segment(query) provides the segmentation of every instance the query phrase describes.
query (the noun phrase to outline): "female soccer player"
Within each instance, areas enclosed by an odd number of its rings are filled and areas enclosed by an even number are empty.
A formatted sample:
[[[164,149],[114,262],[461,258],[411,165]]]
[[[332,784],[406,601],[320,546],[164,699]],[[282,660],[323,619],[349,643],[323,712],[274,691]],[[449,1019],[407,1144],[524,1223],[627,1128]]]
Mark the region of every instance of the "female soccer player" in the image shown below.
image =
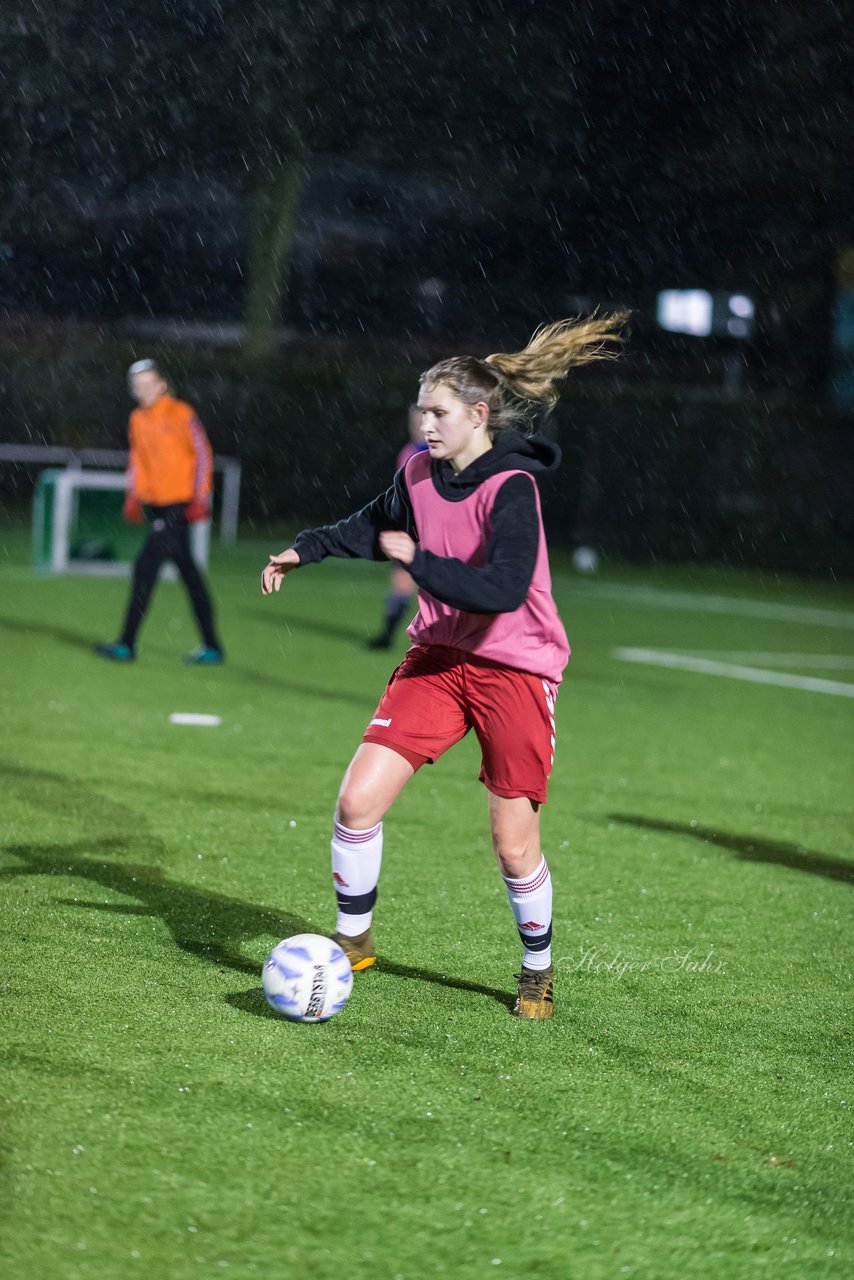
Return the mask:
[[[615,356],[623,314],[546,324],[520,353],[446,359],[421,374],[418,402],[428,451],[410,458],[386,493],[338,524],[301,532],[292,547],[272,557],[262,573],[262,593],[278,592],[287,573],[328,556],[387,559],[407,569],[419,586],[419,611],[408,631],[413,646],[393,675],[346,772],[339,793],[332,843],[332,872],[338,907],[335,937],[356,972],[376,963],[371,928],[382,854],[384,816],[412,775],[474,729],[483,752],[480,779],[486,786],[492,842],[523,948],[514,1013],[522,1018],[550,1018],[554,1009],[551,951],[552,883],[540,842],[540,807],[545,801],[555,748],[555,698],[570,651],[552,596],[536,475],[559,465],[559,449],[540,435],[527,433],[534,408],[557,402],[557,384],[576,366]]]

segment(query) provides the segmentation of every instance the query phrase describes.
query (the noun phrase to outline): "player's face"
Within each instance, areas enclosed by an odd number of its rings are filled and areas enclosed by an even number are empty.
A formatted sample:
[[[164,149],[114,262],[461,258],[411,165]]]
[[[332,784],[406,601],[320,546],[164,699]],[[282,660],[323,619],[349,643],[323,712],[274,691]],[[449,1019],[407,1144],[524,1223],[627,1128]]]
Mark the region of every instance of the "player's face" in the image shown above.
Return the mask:
[[[160,374],[152,370],[147,370],[133,375],[131,382],[132,394],[142,408],[152,407],[166,390],[166,383]]]
[[[449,461],[456,470],[461,470],[490,448],[491,444],[486,428],[488,408],[484,402],[470,407],[446,386],[438,384],[434,386],[421,386],[417,405],[421,413],[421,429],[428,446],[431,459]]]

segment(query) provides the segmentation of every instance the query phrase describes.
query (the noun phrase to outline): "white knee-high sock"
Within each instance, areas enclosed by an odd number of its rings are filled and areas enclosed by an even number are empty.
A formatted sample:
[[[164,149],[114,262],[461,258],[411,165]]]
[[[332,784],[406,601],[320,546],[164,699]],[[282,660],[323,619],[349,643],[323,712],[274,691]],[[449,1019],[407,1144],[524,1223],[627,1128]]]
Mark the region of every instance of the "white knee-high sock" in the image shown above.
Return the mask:
[[[338,907],[336,930],[347,937],[357,936],[370,927],[380,871],[383,845],[383,827],[381,822],[366,830],[349,829],[336,821],[331,842],[332,872]]]
[[[504,878],[510,903],[524,949],[522,962],[525,967],[534,970],[544,970],[551,966],[552,912],[552,882],[547,862],[543,858],[532,875],[522,879]]]

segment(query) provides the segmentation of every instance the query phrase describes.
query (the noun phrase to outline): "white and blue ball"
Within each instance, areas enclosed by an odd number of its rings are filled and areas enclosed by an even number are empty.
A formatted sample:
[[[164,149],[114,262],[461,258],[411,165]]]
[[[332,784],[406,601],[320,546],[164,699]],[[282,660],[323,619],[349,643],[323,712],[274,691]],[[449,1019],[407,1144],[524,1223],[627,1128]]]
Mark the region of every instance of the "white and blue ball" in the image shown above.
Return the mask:
[[[574,569],[581,574],[590,575],[597,574],[599,567],[599,556],[596,550],[589,546],[579,546],[573,551],[571,559]]]
[[[266,999],[274,1010],[290,1020],[301,1022],[323,1022],[342,1010],[352,990],[353,978],[351,966],[343,950],[329,937],[307,933],[293,936],[282,941],[269,954],[262,972],[262,985]]]

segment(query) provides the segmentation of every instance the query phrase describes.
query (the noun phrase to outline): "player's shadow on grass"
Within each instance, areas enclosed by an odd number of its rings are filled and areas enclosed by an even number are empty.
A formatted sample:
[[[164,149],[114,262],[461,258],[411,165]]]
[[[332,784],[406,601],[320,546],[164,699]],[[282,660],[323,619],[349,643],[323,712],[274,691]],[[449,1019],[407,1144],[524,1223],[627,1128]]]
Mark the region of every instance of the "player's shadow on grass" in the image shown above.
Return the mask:
[[[40,620],[26,619],[11,619],[0,617],[0,629],[27,636],[38,636],[53,640],[72,647],[85,650],[91,654],[97,639],[90,632],[83,633]],[[147,646],[151,652],[159,655],[170,654],[170,650],[155,643]],[[99,667],[104,663],[99,659]]]
[[[268,691],[276,690],[288,694],[295,694],[302,698],[308,695],[313,699],[336,702],[346,702],[360,707],[368,715],[376,703],[371,694],[363,695],[348,689],[331,689],[306,681],[295,680],[289,681],[263,669],[237,665],[228,658],[224,672],[233,672],[248,683],[258,684]],[[274,658],[271,662],[271,667],[278,660]]]
[[[309,691],[313,699],[336,702],[346,702],[360,707],[369,713],[375,703],[372,694],[362,695],[349,689],[328,689],[313,683],[285,680],[274,672],[241,665],[229,659],[222,671],[226,679],[231,675],[252,684],[261,685],[265,690],[305,696]],[[27,636],[41,636],[92,653],[94,640],[91,634],[82,634],[73,630],[34,620],[8,619],[0,617],[0,629]],[[157,657],[175,659],[174,651],[156,643],[145,643],[144,648]],[[103,667],[103,660],[92,654],[93,662]],[[216,677],[221,678],[219,668]]]
[[[156,864],[169,857],[165,843],[148,833],[144,815],[93,790],[84,780],[28,767],[13,761],[0,761],[0,786],[55,822],[68,816],[76,822],[81,815],[91,833],[71,842],[6,844],[0,850],[18,864],[0,867],[0,879],[11,880],[34,875],[74,877],[136,901],[132,903],[61,899],[70,908],[161,918],[179,949],[217,965],[257,976],[260,966],[242,953],[242,946],[256,938],[277,940],[310,927],[296,914],[254,905],[172,879]],[[126,854],[129,860],[115,860]]]
[[[242,945],[263,937],[273,942],[298,933],[321,931],[293,912],[250,904],[239,899],[193,887],[165,875],[158,867],[103,860],[103,854],[127,849],[138,854],[146,844],[149,855],[163,854],[159,841],[119,837],[62,844],[40,845],[17,844],[0,847],[0,851],[24,865],[0,868],[0,879],[14,879],[29,875],[58,875],[82,879],[109,891],[137,900],[134,904],[65,898],[56,899],[61,905],[104,913],[160,918],[181,950],[216,966],[253,976],[257,984],[248,990],[227,995],[223,998],[233,1007],[256,1016],[279,1018],[265,1002],[260,986],[260,959],[254,961],[243,955]],[[406,979],[422,981],[493,998],[510,1007],[513,999],[508,994],[480,984],[423,969],[380,960],[382,972]]]
[[[256,938],[280,939],[299,932],[313,931],[311,925],[294,913],[250,904],[235,898],[191,886],[169,877],[158,867],[104,860],[103,854],[125,851],[163,857],[163,848],[157,840],[120,836],[81,840],[68,844],[38,845],[17,844],[0,847],[0,851],[24,864],[0,869],[0,879],[13,879],[29,875],[57,875],[85,880],[110,892],[136,899],[136,903],[109,902],[68,898],[56,899],[64,906],[105,913],[160,918],[180,949],[217,966],[258,977],[261,964],[244,956],[242,946]]]
[[[408,980],[415,980],[488,997],[512,1010],[515,1000],[514,995],[491,987],[416,967],[403,965],[384,959],[380,954],[377,965],[377,972]],[[260,988],[251,988],[246,991],[233,993],[225,997],[227,1003],[240,1010],[257,1016],[277,1018],[281,1017],[269,1007]],[[372,979],[367,975],[357,975],[356,983],[370,983]]]
[[[74,647],[91,651],[93,642],[90,636],[62,627],[33,620],[4,618],[0,616],[0,628],[9,632],[26,636],[44,636]]]
[[[380,955],[378,962],[380,972],[398,977],[433,983],[465,992],[469,992],[493,999],[511,1010],[515,1003],[515,995],[489,986],[415,967],[403,965],[383,959]]]
[[[360,643],[365,641],[371,633],[367,626],[357,627],[346,627],[336,623],[293,614],[290,610],[275,612],[267,610],[254,610],[253,616],[268,623],[274,623],[280,631],[291,627],[296,631],[305,631],[328,638]]]
[[[248,943],[263,947],[300,932],[324,932],[294,912],[261,906],[187,884],[169,877],[156,863],[169,857],[164,842],[146,832],[145,816],[96,792],[82,780],[0,759],[0,786],[28,801],[33,808],[56,818],[83,813],[98,833],[74,841],[36,844],[17,843],[0,846],[0,854],[14,859],[17,865],[0,866],[0,880],[14,880],[29,876],[73,877],[136,901],[116,902],[59,898],[60,903],[76,910],[160,918],[179,950],[219,967],[253,977],[256,984],[250,990],[223,997],[234,1007],[259,1016],[279,1018],[266,1004],[260,989],[261,956],[251,959],[242,950]],[[402,978],[418,980],[490,997],[509,1006],[513,999],[504,992],[462,979],[379,959],[383,972]],[[135,861],[116,861],[125,852]]]
[[[854,864],[841,859],[822,854],[788,842],[771,840],[760,837],[735,834],[698,826],[655,819],[637,815],[609,814],[608,820],[622,824],[664,833],[682,835],[733,851],[740,860],[780,865],[811,874],[848,883],[854,883]]]

